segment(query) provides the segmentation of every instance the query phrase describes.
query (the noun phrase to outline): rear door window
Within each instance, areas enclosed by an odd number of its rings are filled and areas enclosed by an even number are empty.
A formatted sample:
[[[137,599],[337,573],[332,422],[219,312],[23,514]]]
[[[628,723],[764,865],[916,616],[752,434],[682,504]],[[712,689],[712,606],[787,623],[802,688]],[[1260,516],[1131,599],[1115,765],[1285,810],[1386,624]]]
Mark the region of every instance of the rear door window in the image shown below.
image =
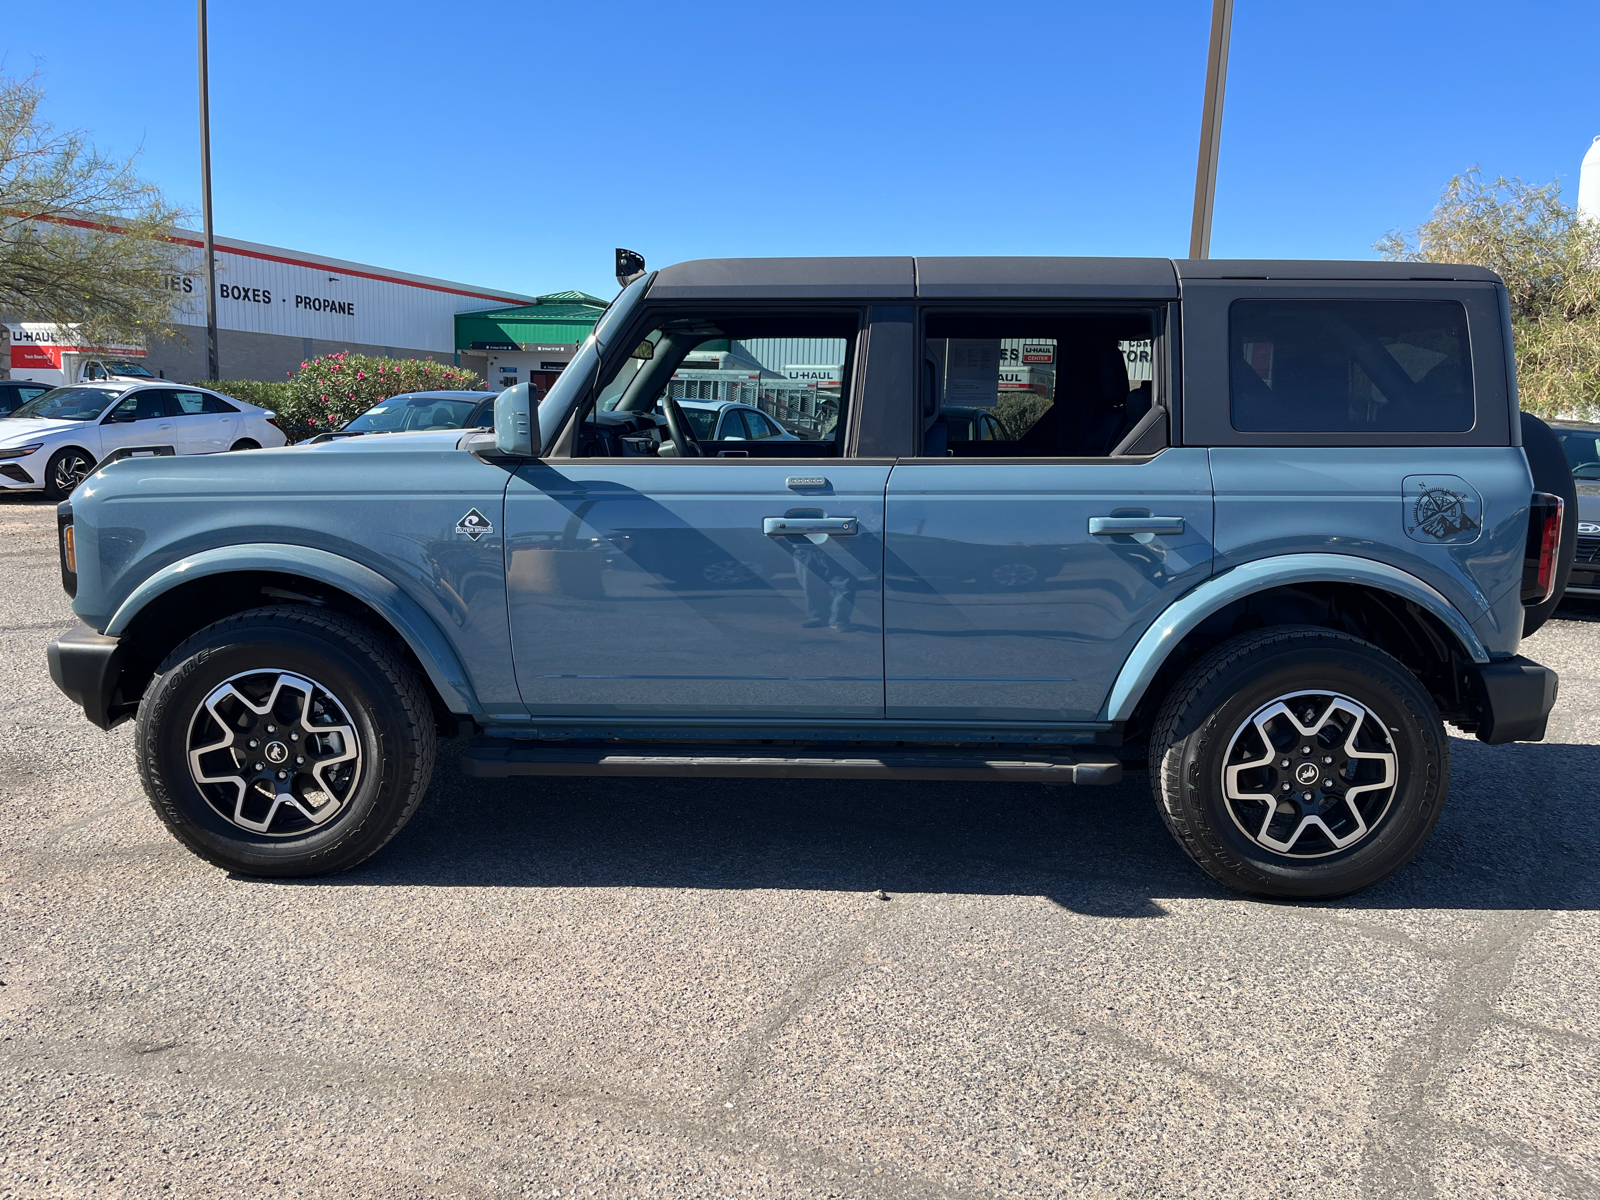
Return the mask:
[[[1475,419],[1466,309],[1455,301],[1413,300],[1332,300],[1283,298],[1234,300],[1229,309],[1229,385],[1232,428],[1243,433],[1437,433],[1470,431]]]

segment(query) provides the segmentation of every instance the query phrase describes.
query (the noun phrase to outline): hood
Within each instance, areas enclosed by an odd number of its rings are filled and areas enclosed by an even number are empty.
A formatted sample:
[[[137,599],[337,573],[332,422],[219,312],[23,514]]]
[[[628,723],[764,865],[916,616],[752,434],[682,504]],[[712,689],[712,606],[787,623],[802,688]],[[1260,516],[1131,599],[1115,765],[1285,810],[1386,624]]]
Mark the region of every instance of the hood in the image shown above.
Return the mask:
[[[450,429],[395,432],[374,432],[335,438],[330,441],[312,444],[308,439],[283,449],[304,453],[328,454],[335,453],[364,453],[390,451],[401,449],[435,451],[446,448],[454,449],[465,435],[485,431],[474,429]]]
[[[50,435],[93,426],[94,422],[39,418],[7,418],[0,418],[0,446],[7,446],[25,442],[43,435]]]

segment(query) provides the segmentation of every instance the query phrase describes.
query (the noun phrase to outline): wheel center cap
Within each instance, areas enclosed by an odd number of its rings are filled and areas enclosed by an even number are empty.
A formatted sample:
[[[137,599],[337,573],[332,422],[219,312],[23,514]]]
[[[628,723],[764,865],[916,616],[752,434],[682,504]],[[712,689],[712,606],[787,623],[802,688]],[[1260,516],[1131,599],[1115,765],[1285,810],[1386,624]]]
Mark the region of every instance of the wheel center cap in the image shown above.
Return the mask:
[[[1295,780],[1303,786],[1310,786],[1318,781],[1322,769],[1314,762],[1304,762],[1295,769]],[[271,748],[269,746],[269,757]]]
[[[265,759],[274,764],[280,764],[286,761],[289,756],[289,751],[286,745],[281,742],[274,741],[267,744],[264,751]]]

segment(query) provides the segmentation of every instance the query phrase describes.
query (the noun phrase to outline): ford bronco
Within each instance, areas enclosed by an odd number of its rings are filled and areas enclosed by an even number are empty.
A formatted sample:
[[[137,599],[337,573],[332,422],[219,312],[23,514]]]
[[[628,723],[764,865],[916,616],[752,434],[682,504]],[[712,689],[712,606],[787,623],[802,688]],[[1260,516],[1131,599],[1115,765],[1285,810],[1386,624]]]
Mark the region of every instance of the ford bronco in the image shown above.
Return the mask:
[[[572,774],[1117,783],[1126,764],[1147,765],[1157,807],[1178,842],[1213,878],[1250,894],[1335,897],[1379,881],[1416,854],[1438,821],[1450,778],[1445,722],[1488,743],[1542,739],[1556,678],[1517,650],[1558,601],[1575,546],[1572,475],[1548,428],[1519,414],[1505,286],[1488,270],[1425,264],[1134,259],[889,257],[687,261],[629,282],[543,400],[516,386],[496,398],[493,430],[400,432],[228,456],[132,458],[96,470],[60,509],[62,580],[83,623],[50,645],[52,678],[102,728],[136,716],[137,770],[157,813],[179,840],[213,864],[258,877],[306,875],[352,868],[397,834],[426,792],[440,734],[471,733],[462,768],[478,778]],[[684,414],[681,400],[747,404],[796,436],[710,440]]]

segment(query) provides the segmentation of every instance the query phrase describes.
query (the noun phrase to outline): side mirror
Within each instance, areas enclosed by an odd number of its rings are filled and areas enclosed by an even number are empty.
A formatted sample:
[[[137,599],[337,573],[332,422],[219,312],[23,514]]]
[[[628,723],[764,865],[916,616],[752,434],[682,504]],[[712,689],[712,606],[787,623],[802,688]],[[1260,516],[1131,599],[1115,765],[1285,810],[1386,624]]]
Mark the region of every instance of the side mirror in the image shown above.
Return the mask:
[[[531,384],[523,383],[503,390],[495,400],[493,425],[496,448],[502,454],[524,457],[537,458],[542,450],[537,414],[537,403]]]

